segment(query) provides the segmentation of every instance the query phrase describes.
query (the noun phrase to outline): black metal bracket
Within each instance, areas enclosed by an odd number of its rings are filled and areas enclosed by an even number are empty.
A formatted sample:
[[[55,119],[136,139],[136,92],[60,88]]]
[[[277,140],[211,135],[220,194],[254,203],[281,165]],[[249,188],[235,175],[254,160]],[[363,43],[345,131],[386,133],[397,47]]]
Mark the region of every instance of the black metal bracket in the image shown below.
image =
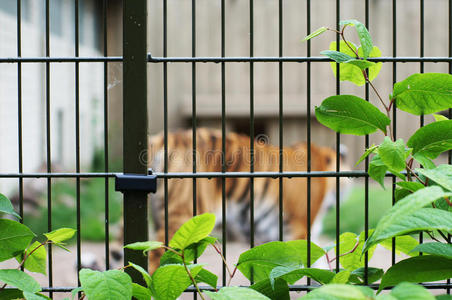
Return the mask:
[[[137,191],[151,193],[155,193],[157,190],[157,175],[153,175],[152,169],[148,169],[148,175],[136,174],[115,174],[115,190],[123,193],[129,191]]]

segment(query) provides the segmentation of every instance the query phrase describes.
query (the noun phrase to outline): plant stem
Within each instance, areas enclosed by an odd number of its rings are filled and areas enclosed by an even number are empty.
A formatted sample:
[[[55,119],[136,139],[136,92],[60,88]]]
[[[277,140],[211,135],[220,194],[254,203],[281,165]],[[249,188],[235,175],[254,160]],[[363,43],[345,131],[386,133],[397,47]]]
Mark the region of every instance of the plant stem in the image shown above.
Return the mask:
[[[212,245],[216,251],[221,257],[228,273],[230,277],[229,280],[230,283],[231,279],[232,281],[233,273],[231,273],[230,269],[227,264],[226,260],[221,251],[219,248],[217,248],[215,244],[212,244]],[[229,282],[228,284],[229,286]]]
[[[359,240],[358,240],[354,247],[349,251],[338,256],[338,257],[332,258],[330,262],[332,262],[338,258],[339,257],[339,258],[346,255],[354,252],[357,248],[359,244]]]
[[[6,282],[1,288],[0,286],[0,291],[4,289],[7,285]]]
[[[407,164],[406,166],[407,170],[413,175],[414,175],[417,180],[425,186],[426,186],[426,182],[425,182],[410,168]]]
[[[430,237],[431,239],[436,241],[439,242],[441,242],[439,240],[435,238],[431,232],[427,231],[426,232]]]
[[[328,264],[330,271],[333,272],[333,268],[332,268],[328,253],[326,252],[325,254]]]
[[[161,247],[172,252],[181,257],[183,257],[183,254],[182,254],[171,248],[166,246],[163,246]]]
[[[232,280],[232,279],[234,276],[236,272],[237,268],[237,267],[236,265],[232,273],[232,274],[229,279],[227,285],[228,286],[229,286]]]
[[[450,240],[448,238],[441,230],[437,230],[438,232],[448,244],[451,244]]]
[[[198,286],[190,271],[187,266],[185,262],[184,255],[183,251],[181,255],[183,263],[183,264],[188,275],[196,289],[198,293],[203,300],[205,300],[205,299]]]
[[[45,241],[47,242],[42,243],[34,249],[27,254],[26,252],[24,255],[24,257],[22,261],[19,265],[17,269],[20,269],[25,263],[26,259],[32,255],[36,250],[45,245],[51,243],[50,241]]]

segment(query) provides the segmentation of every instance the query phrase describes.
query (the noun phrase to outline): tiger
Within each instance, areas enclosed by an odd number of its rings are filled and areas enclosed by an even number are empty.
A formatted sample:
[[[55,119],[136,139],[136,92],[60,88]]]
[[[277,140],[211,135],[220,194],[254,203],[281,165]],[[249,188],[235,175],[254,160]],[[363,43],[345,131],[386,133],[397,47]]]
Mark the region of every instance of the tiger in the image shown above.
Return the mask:
[[[167,173],[193,173],[193,154],[196,159],[196,172],[250,172],[251,162],[250,136],[231,132],[225,136],[225,145],[224,162],[222,158],[222,131],[200,127],[196,132],[196,151],[193,153],[193,130],[183,130],[167,133]],[[256,245],[279,239],[279,214],[280,180],[272,177],[234,177],[224,179],[224,184],[226,207],[226,223],[229,237],[240,240],[248,240],[250,235],[250,222],[251,186],[254,186],[254,240]],[[216,215],[217,225],[222,223],[223,180],[219,176],[211,178],[197,178],[195,185],[192,178],[177,179],[173,178],[167,179],[168,227],[168,236],[169,240],[181,225],[193,216],[193,190],[194,184],[196,189],[196,214],[210,212]],[[282,178],[283,235],[284,240],[297,239],[306,239],[308,231],[307,194],[307,179],[300,177]],[[269,143],[264,139],[254,139],[253,164],[254,172],[278,172],[280,167],[280,148]],[[302,172],[307,171],[307,144],[303,141],[282,149],[282,170]],[[150,204],[156,241],[165,241],[164,206],[164,179],[158,179],[157,194],[151,196]],[[311,226],[321,207],[323,200],[329,191],[333,190],[335,181],[334,177],[312,177],[311,182]],[[336,152],[332,149],[311,144],[311,171],[334,171],[336,167]],[[164,142],[164,134],[160,133],[149,138],[148,166],[155,172],[163,172],[165,159]],[[160,258],[163,253],[163,249],[149,253],[149,271],[151,272],[158,267]]]

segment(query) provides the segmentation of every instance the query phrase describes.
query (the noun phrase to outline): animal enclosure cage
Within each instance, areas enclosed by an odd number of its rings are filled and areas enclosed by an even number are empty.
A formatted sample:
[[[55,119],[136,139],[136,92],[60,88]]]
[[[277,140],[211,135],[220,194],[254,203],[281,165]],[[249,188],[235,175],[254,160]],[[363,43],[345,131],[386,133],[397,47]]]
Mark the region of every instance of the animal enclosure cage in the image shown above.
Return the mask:
[[[279,182],[279,238],[283,241],[283,178],[307,178],[307,206],[302,209],[308,210],[308,263],[310,259],[311,221],[311,178],[322,177],[335,177],[336,193],[336,244],[339,245],[340,228],[340,177],[362,178],[365,188],[363,196],[364,206],[364,229],[367,234],[369,227],[369,178],[367,173],[369,161],[365,160],[364,170],[355,171],[341,171],[339,147],[344,136],[336,134],[334,142],[337,160],[335,172],[312,171],[310,146],[313,138],[312,124],[315,119],[311,112],[314,105],[312,74],[317,66],[328,64],[330,60],[312,51],[312,41],[307,41],[303,46],[304,56],[286,56],[285,41],[290,38],[284,34],[286,10],[284,0],[272,0],[276,8],[273,12],[277,27],[276,40],[277,50],[274,56],[257,56],[256,37],[256,0],[216,0],[219,27],[217,41],[219,52],[216,56],[198,56],[199,42],[197,11],[206,1],[186,0],[182,2],[191,10],[180,9],[179,14],[189,15],[189,54],[182,56],[170,56],[171,50],[168,40],[168,25],[170,21],[168,9],[171,0],[123,0],[123,47],[121,56],[112,56],[108,51],[108,8],[112,1],[98,0],[101,13],[99,18],[102,29],[102,53],[98,56],[83,56],[80,52],[80,5],[83,0],[69,0],[74,9],[74,55],[59,57],[51,54],[51,0],[44,0],[45,54],[41,57],[26,57],[22,55],[22,18],[24,0],[15,1],[17,40],[15,57],[0,57],[0,68],[5,65],[15,65],[17,69],[17,172],[0,172],[0,180],[16,179],[19,193],[20,215],[24,215],[23,206],[24,178],[42,178],[46,179],[48,216],[47,229],[52,231],[52,184],[56,178],[75,178],[77,218],[77,269],[81,268],[82,249],[81,230],[81,180],[85,178],[99,178],[105,180],[105,267],[110,268],[109,180],[119,174],[110,171],[109,145],[112,141],[109,135],[109,67],[115,63],[123,63],[122,123],[123,133],[123,174],[140,174],[143,178],[147,178],[146,152],[148,148],[148,128],[161,127],[165,138],[164,170],[153,174],[160,180],[164,180],[165,210],[164,226],[168,232],[168,181],[177,178],[184,178],[193,180],[193,202],[189,204],[196,215],[196,182],[201,178],[220,178],[222,183],[222,220],[227,220],[227,213],[225,183],[227,178],[250,177],[250,247],[254,247],[254,178],[275,177]],[[393,71],[389,79],[393,84],[399,79],[398,68],[402,63],[416,66],[422,73],[428,64],[442,64],[452,75],[452,0],[445,0],[441,2],[447,9],[447,29],[442,28],[442,39],[447,41],[447,54],[440,56],[426,56],[425,8],[437,5],[437,1],[360,0],[361,12],[354,18],[360,18],[367,27],[376,22],[371,17],[371,9],[375,2],[385,2],[391,13],[387,15],[391,23],[374,25],[386,27],[386,34],[391,36],[391,55],[369,60],[381,62]],[[81,168],[80,103],[80,65],[103,64],[103,132],[104,172],[83,172]],[[51,66],[62,63],[74,65],[74,149],[70,149],[75,155],[74,172],[54,172],[52,161],[51,107],[54,103],[51,92]],[[199,105],[198,101],[199,69],[206,64],[218,66],[219,116],[222,139],[222,172],[202,173],[197,171],[196,159],[198,118]],[[276,65],[277,99],[276,111],[279,154],[279,172],[254,172],[254,144],[257,102],[255,91],[258,66],[271,64]],[[190,124],[193,134],[193,168],[191,173],[176,173],[168,172],[169,107],[171,99],[171,67],[176,65],[188,65],[190,69]],[[23,158],[24,104],[22,96],[23,87],[30,83],[24,80],[24,65],[39,64],[44,67],[44,136],[46,169],[44,173],[24,172]],[[247,69],[246,83],[248,91],[245,99],[249,112],[247,125],[250,138],[250,169],[246,172],[226,172],[225,151],[229,98],[228,77],[229,66],[238,64]],[[283,161],[285,106],[285,83],[288,79],[284,70],[289,66],[303,69],[302,83],[306,90],[295,101],[304,108],[305,116],[298,121],[304,125],[307,148],[307,172],[288,172],[283,169]],[[148,240],[147,191],[124,191],[124,243]],[[247,55],[232,56],[227,52],[227,37],[228,25],[227,6],[234,2],[240,2],[246,7]],[[419,13],[419,18],[415,22],[419,29],[418,56],[400,56],[397,51],[399,40],[398,19],[405,9],[400,3],[414,7]],[[155,29],[147,24],[157,21],[148,19],[148,7],[159,8],[161,27],[160,56],[149,51],[153,42],[149,37]],[[298,40],[315,29],[312,25],[317,16],[312,14],[312,6],[323,1],[304,0],[298,17],[303,19],[305,29],[296,37],[289,37]],[[52,297],[55,293],[71,291],[74,287],[55,286],[51,246],[48,253],[48,286],[42,289]],[[339,24],[344,14],[344,3],[350,5],[353,1],[326,1],[328,11],[334,12],[329,24]],[[126,250],[124,261],[132,261],[146,268],[148,262],[141,254]],[[452,285],[449,279],[447,282],[424,284],[428,288],[451,292]],[[161,110],[150,112],[150,116],[161,115],[158,126],[152,118],[148,119],[148,107],[159,101]],[[226,234],[228,224],[224,221],[222,225],[222,250],[225,255],[228,250]],[[291,291],[307,291],[316,286],[308,280],[307,284],[290,286]],[[341,94],[343,87],[337,76],[334,86],[335,94]],[[394,109],[394,137],[403,125],[396,122],[398,117]],[[360,90],[367,100],[372,99],[367,85]],[[226,269],[223,264],[221,285],[227,285]],[[367,149],[370,145],[370,139],[366,135],[361,142]],[[159,78],[148,76],[149,72],[158,68]],[[155,99],[153,91],[161,89],[161,99]],[[393,245],[391,261],[396,262],[396,251]],[[366,271],[369,266],[367,252],[364,256]],[[395,177],[388,175],[392,180],[393,195],[395,188]],[[132,274],[137,281],[141,280],[139,274]],[[419,121],[419,127],[425,122],[422,116]],[[337,258],[341,250],[338,245],[336,252]],[[334,266],[339,271],[339,259]],[[0,135],[6,134],[2,126]],[[164,242],[168,243],[168,233]],[[194,292],[193,287],[186,292]],[[447,159],[451,164],[451,155]],[[450,109],[447,114],[452,116]]]

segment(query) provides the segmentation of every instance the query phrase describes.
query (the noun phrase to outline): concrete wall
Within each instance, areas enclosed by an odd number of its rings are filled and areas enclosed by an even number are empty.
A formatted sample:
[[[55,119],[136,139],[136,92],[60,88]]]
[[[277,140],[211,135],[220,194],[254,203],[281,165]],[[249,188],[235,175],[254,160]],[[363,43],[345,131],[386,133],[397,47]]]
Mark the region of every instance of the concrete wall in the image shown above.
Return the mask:
[[[75,171],[75,68],[73,63],[52,63],[50,67],[50,134],[52,163],[56,164],[59,171]],[[45,63],[22,63],[22,104],[23,172],[36,172],[46,161],[46,82]],[[92,64],[80,63],[80,153],[82,168],[86,172],[95,149],[102,146],[103,126],[103,64],[98,63]],[[17,64],[3,64],[0,67],[0,173],[18,172],[18,79]],[[45,57],[45,34],[44,1],[28,1],[24,11],[22,26],[22,57]],[[60,13],[61,23],[51,21],[50,55],[54,57],[74,56],[74,30],[73,1],[61,0],[58,11],[52,12],[56,7],[51,0],[51,18]],[[96,25],[93,3],[86,0],[83,7],[83,20],[80,24],[83,28],[83,39],[81,36],[80,56],[99,56],[101,52],[96,46],[98,37],[93,29]],[[0,57],[17,57],[16,15],[0,10]],[[0,191],[7,194],[17,188],[17,179],[7,180],[3,178],[0,182]]]
[[[283,72],[284,130],[284,140],[286,145],[306,138],[306,99],[307,79],[306,64],[294,63],[285,63]],[[271,142],[278,143],[278,63],[254,63],[255,123],[269,134]],[[198,125],[219,127],[221,115],[221,65],[212,63],[196,65],[196,94]],[[170,128],[186,127],[191,125],[192,102],[192,66],[188,63],[170,63],[168,67],[168,100]],[[249,63],[228,63],[226,67],[226,100],[227,128],[235,129],[249,119]],[[200,0],[196,2],[196,56],[221,56],[220,1]],[[254,2],[254,56],[278,56],[278,1],[258,0]],[[168,56],[192,56],[191,16],[191,0],[168,0]],[[226,5],[226,56],[249,56],[249,0],[227,0]],[[448,56],[448,21],[446,0],[425,0],[425,56]],[[420,56],[420,16],[419,3],[412,0],[398,0],[397,5],[397,56]],[[306,34],[306,1],[294,0],[284,0],[283,5],[283,56],[306,56],[306,43],[299,42]],[[370,4],[370,31],[375,44],[382,50],[383,56],[392,56],[392,0],[372,0]],[[163,64],[150,64],[149,69],[150,132],[155,133],[163,129]],[[335,79],[328,63],[313,63],[311,77],[312,114],[315,105],[319,105],[323,99],[336,93]],[[162,1],[149,1],[149,50],[153,56],[163,56]],[[335,0],[317,0],[311,2],[311,31],[323,25],[335,28]],[[341,19],[353,18],[364,22],[364,1],[354,0],[342,0],[341,5]],[[388,95],[392,89],[392,63],[386,63],[374,83],[382,95]],[[418,127],[419,118],[411,119],[404,113],[399,113],[397,120],[397,136],[405,138]],[[314,121],[312,125],[313,141],[320,144],[335,146],[334,133]],[[352,160],[356,160],[364,148],[364,139],[344,135],[340,141],[348,146]],[[319,56],[319,52],[328,48],[330,41],[335,40],[334,33],[326,33],[312,41],[312,56]],[[397,80],[402,80],[409,75],[420,70],[420,63],[406,64],[399,63],[397,67]],[[341,94],[350,93],[364,97],[364,87],[357,88],[347,81],[341,84]],[[425,72],[449,72],[446,63],[425,64]],[[375,95],[371,93],[370,102],[379,105]],[[348,36],[351,40],[356,41],[353,31],[349,31]],[[430,117],[426,117],[426,122],[431,122]]]

